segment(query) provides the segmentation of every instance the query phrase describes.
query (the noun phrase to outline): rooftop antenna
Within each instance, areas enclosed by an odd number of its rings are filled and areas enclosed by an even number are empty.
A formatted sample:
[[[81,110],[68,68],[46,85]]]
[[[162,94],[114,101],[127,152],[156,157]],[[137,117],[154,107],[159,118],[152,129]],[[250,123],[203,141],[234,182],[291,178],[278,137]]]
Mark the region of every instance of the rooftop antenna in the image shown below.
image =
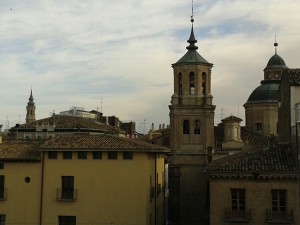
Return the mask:
[[[102,114],[102,108],[103,100],[102,102],[103,98],[101,98],[100,105],[100,111]]]
[[[276,32],[275,34],[275,41],[274,45],[275,49],[275,54],[277,54],[277,48],[278,44],[276,40]]]

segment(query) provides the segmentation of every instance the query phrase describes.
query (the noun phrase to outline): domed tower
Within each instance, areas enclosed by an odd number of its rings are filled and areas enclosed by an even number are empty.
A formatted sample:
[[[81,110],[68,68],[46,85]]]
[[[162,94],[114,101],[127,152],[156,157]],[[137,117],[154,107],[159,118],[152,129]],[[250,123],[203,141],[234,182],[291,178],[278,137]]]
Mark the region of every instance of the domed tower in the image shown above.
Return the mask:
[[[190,36],[188,41],[187,53],[180,59],[176,63],[172,64],[174,80],[174,92],[171,99],[171,105],[169,105],[170,113],[170,147],[171,147],[169,175],[170,200],[169,204],[170,210],[169,217],[171,224],[205,224],[206,212],[206,208],[207,180],[203,172],[206,164],[207,146],[214,146],[214,115],[215,105],[212,104],[211,83],[211,70],[213,65],[204,59],[197,51],[198,47],[195,45],[197,41],[194,35],[193,24],[194,20],[192,19],[192,26]]]
[[[269,60],[264,70],[264,80],[261,81],[261,85],[256,88],[250,95],[247,101],[244,105],[246,116],[246,128],[252,131],[261,133],[267,135],[273,134],[278,136],[278,130],[277,126],[278,122],[278,102],[277,93],[279,88],[280,82],[282,75],[284,69],[288,68],[285,64],[284,60],[277,54],[277,48],[278,44],[276,42],[274,43],[275,49],[275,53]]]
[[[26,123],[29,123],[35,121],[35,109],[36,109],[33,96],[32,93],[32,88],[31,91],[29,99],[29,103],[28,101],[27,106],[26,108],[27,110],[26,117]]]

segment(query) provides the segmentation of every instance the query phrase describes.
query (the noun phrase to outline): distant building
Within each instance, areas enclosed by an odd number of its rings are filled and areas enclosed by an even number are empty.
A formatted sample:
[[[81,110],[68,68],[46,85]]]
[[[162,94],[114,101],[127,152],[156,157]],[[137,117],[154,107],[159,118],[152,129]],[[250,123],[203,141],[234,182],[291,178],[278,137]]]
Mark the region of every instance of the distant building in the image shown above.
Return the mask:
[[[0,143],[0,218],[2,224],[55,224],[59,225],[98,224],[108,224],[123,225],[127,224],[160,225],[165,225],[165,191],[166,187],[165,159],[168,149],[134,140],[107,135],[74,135],[70,136],[59,136],[41,143],[17,140]]]
[[[28,101],[26,109],[27,110],[26,117],[26,123],[34,122],[35,120],[35,109],[36,109],[33,96],[32,93],[32,89],[30,95],[29,99],[29,103]]]

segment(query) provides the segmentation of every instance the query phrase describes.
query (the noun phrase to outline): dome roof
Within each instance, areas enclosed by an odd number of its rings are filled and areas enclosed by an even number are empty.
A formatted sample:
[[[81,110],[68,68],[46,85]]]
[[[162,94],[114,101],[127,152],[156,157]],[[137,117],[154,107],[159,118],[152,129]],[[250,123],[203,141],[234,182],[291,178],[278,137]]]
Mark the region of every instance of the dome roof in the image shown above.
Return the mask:
[[[261,81],[261,85],[256,88],[251,94],[248,99],[246,103],[265,103],[276,102],[278,101],[277,94],[279,88],[280,82],[279,80],[263,80],[265,81]]]
[[[288,68],[285,64],[284,60],[278,55],[277,54],[276,52],[275,55],[274,55],[270,58],[266,67],[264,70],[269,69],[283,69]]]

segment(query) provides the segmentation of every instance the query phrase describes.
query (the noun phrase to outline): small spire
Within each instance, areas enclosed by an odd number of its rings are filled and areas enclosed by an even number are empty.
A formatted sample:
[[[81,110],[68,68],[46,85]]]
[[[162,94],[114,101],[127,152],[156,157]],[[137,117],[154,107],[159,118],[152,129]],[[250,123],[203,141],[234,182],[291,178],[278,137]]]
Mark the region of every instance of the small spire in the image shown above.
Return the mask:
[[[191,33],[189,38],[190,39],[186,41],[191,44],[185,48],[188,50],[196,50],[199,48],[194,44],[198,41],[195,38],[193,28],[193,24],[194,20],[193,15],[194,17],[193,12],[193,0],[192,1],[192,11],[191,20],[192,24]]]
[[[32,93],[32,89],[31,87],[31,91],[29,99],[31,101],[35,100],[34,99]]]
[[[275,34],[275,41],[274,45],[275,49],[275,54],[277,54],[277,48],[278,44],[276,40],[276,32]]]

